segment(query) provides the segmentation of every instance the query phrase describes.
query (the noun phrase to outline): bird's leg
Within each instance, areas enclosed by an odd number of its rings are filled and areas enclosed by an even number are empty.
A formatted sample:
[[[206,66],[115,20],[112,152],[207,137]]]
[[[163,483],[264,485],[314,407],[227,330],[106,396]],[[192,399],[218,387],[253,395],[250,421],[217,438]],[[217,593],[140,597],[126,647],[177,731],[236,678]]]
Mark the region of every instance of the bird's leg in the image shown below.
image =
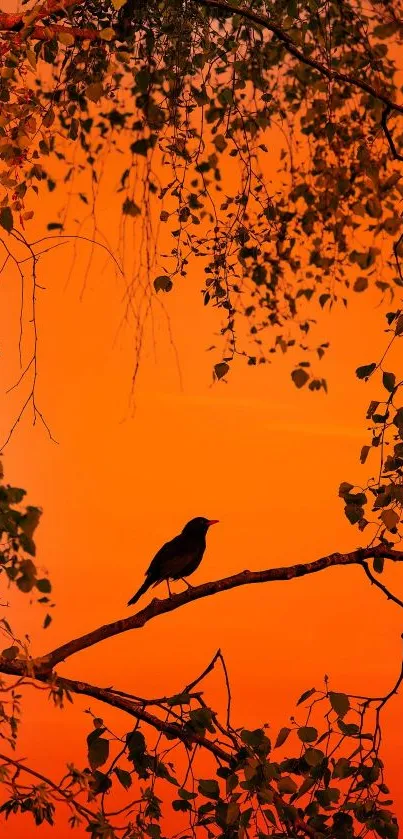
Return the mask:
[[[166,579],[168,590],[169,597],[172,597],[172,593],[171,592],[169,583],[169,579]]]
[[[188,589],[194,588],[193,587],[193,585],[188,582],[183,576],[182,578],[181,578],[183,582],[187,585]]]

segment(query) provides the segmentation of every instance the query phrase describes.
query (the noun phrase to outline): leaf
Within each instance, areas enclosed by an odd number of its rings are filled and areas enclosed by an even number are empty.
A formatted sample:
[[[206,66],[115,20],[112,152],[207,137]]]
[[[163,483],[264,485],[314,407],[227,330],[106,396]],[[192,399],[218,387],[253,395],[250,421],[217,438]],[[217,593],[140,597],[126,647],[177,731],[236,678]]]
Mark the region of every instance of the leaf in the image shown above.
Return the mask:
[[[0,209],[0,226],[8,232],[11,232],[13,228],[13,215],[10,207],[6,206]]]
[[[345,723],[340,717],[337,721],[337,724],[341,732],[345,735],[349,737],[355,737],[359,734],[360,730],[359,726],[354,723]]]
[[[96,729],[87,737],[88,751],[88,761],[92,770],[94,770],[101,766],[107,761],[109,754],[109,740],[100,736],[100,735],[106,729]]]
[[[364,514],[364,510],[362,506],[352,503],[348,503],[345,507],[344,511],[347,518],[352,525],[358,523],[362,518]]]
[[[230,368],[228,364],[225,362],[221,362],[214,365],[214,374],[217,380],[219,380],[225,376],[228,372]]]
[[[372,363],[368,365],[364,365],[356,369],[356,376],[360,379],[368,379],[374,371],[376,368],[376,363]]]
[[[318,739],[318,732],[316,728],[309,726],[303,726],[298,729],[297,732],[299,739],[303,742],[312,742]]]
[[[52,617],[47,613],[44,620],[43,624],[43,628],[45,629],[49,626],[52,621]]]
[[[308,776],[303,782],[300,787],[298,791],[298,797],[299,797],[306,793],[310,789],[317,783],[316,779]]]
[[[227,146],[227,142],[223,134],[217,134],[214,139],[214,144],[216,148],[219,152],[223,152]]]
[[[181,789],[178,789],[178,796],[183,799],[186,800],[192,800],[196,798],[197,794],[193,792],[191,792],[183,788],[179,788]]]
[[[349,759],[343,757],[338,759],[334,767],[333,772],[333,777],[342,779],[347,777],[353,773],[354,769],[350,763]]]
[[[287,739],[291,731],[291,729],[287,727],[282,727],[284,728],[281,728],[276,741],[274,747],[275,748],[282,746]]]
[[[333,709],[339,717],[343,718],[350,708],[349,698],[346,694],[330,691],[329,696],[330,702]]]
[[[351,492],[349,491],[355,487],[351,484],[347,482],[342,482],[339,487],[338,496],[343,497],[349,493]]]
[[[184,812],[191,811],[191,806],[189,802],[179,799],[177,799],[172,801],[172,808],[177,812]]]
[[[101,82],[96,82],[89,85],[86,89],[86,95],[88,99],[95,103],[100,100],[104,92],[104,90]]]
[[[360,456],[360,460],[361,464],[365,464],[368,455],[371,448],[370,446],[366,445],[364,445],[361,450]]]
[[[378,407],[379,403],[378,401],[371,401],[369,406],[368,409],[366,416],[367,419],[371,419],[373,415]]]
[[[321,790],[316,791],[315,795],[320,804],[324,807],[328,806],[332,803],[336,803],[340,796],[340,790],[335,788],[328,788]]]
[[[304,692],[300,697],[297,702],[297,706],[301,704],[309,698],[316,692],[316,691],[315,687]],[[347,485],[350,486],[352,485]]]
[[[215,799],[215,800],[219,798],[219,786],[217,781],[213,779],[200,779],[199,782],[198,789],[199,793],[205,797]]]
[[[57,32],[56,34],[59,42],[66,46],[70,46],[74,44],[75,40],[73,35],[67,32]]]
[[[403,334],[403,314],[398,317],[395,328],[395,333],[398,337],[399,336]]]
[[[369,198],[366,204],[366,208],[368,215],[372,218],[379,219],[382,215],[382,207],[379,201],[376,196],[372,196],[374,197]]]
[[[281,778],[277,783],[279,794],[292,794],[296,792],[298,788],[294,780],[291,777],[287,776]]]
[[[324,758],[324,753],[319,749],[312,748],[308,748],[303,755],[304,759],[310,767],[316,766],[321,763]]]
[[[129,752],[129,758],[137,757],[144,754],[146,750],[146,745],[144,735],[136,729],[126,735],[126,741]]]
[[[122,210],[123,214],[128,215],[135,217],[141,214],[141,210],[133,200],[127,197],[123,203]]]
[[[171,279],[166,275],[160,275],[154,280],[153,284],[156,292],[161,290],[165,292],[171,291],[173,284]]]
[[[18,656],[19,652],[19,647],[14,645],[4,649],[1,653],[1,656],[6,659],[6,660],[11,661],[15,660]]]
[[[396,377],[394,373],[388,372],[384,372],[382,378],[383,385],[387,391],[391,393],[394,391],[395,387]]]
[[[392,509],[389,508],[382,511],[380,518],[383,522],[389,531],[393,531],[397,526],[400,520],[400,517],[398,513]]]
[[[366,290],[368,286],[368,279],[365,277],[358,277],[355,282],[353,288],[354,292],[362,292]]]
[[[130,150],[133,154],[137,154],[143,156],[147,156],[148,149],[150,148],[150,144],[147,139],[143,138],[138,140],[131,144]]]
[[[309,374],[302,368],[297,368],[291,372],[291,377],[296,387],[299,389],[303,387],[309,379]]]
[[[115,32],[112,28],[108,27],[106,28],[101,30],[99,33],[100,38],[105,41],[110,41],[114,38],[116,33]]]
[[[52,589],[50,581],[46,578],[43,578],[36,581],[36,586],[38,590],[42,593],[50,593]]]
[[[130,788],[132,784],[132,778],[129,772],[118,767],[115,767],[114,771],[118,779],[121,784],[126,790]]]

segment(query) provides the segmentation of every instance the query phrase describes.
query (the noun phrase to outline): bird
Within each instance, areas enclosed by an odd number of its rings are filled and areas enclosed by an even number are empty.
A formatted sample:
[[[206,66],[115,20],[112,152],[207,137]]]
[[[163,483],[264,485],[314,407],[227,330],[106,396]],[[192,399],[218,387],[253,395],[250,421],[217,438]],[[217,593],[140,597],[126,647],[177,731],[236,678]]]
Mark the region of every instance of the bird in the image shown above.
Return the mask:
[[[192,587],[184,578],[193,573],[201,562],[206,546],[206,535],[210,526],[216,524],[219,520],[210,520],[204,517],[195,517],[187,523],[180,534],[164,544],[156,554],[150,564],[145,576],[145,580],[138,590],[128,602],[127,606],[134,605],[151,586],[155,586],[166,579],[169,595],[171,596],[169,581],[182,579],[188,587]]]

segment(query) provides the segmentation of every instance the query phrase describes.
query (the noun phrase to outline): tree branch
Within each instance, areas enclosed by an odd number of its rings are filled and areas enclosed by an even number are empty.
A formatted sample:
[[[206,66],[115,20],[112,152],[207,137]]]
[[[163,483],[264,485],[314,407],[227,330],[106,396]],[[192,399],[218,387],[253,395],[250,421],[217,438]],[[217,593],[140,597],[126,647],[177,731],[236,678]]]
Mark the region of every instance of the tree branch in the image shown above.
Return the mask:
[[[363,561],[362,566],[364,571],[370,582],[379,588],[386,596],[388,600],[391,600],[401,607],[403,608],[403,601],[398,598],[389,591],[387,587],[380,582],[372,573],[369,568],[367,563]]]
[[[85,682],[62,678],[58,680],[61,686],[74,693],[88,696],[100,701],[125,712],[139,720],[144,722],[163,734],[176,738],[189,745],[190,743],[201,746],[210,752],[220,761],[229,763],[232,755],[212,741],[195,732],[182,730],[179,724],[165,721],[147,711],[135,700],[118,695],[111,690],[92,685]]]
[[[381,125],[387,141],[389,145],[393,158],[400,161],[403,161],[403,155],[398,152],[395,144],[390,130],[388,126],[387,122],[392,110],[390,106],[386,105],[383,111],[381,121]]]
[[[138,629],[157,616],[173,611],[187,604],[206,597],[244,585],[280,581],[287,581],[324,570],[330,567],[362,564],[364,560],[376,557],[388,558],[397,561],[403,561],[403,552],[379,546],[361,549],[346,554],[334,553],[309,563],[269,569],[261,571],[251,571],[247,570],[232,576],[193,587],[184,592],[163,600],[153,599],[149,605],[132,616],[100,627],[55,649],[35,662],[35,670],[50,670],[70,656],[106,639],[133,629]]]
[[[395,103],[381,92],[365,81],[354,76],[337,71],[304,54],[285,31],[266,16],[251,10],[244,6],[233,6],[225,0],[193,0],[196,4],[212,9],[218,9],[235,14],[261,26],[271,32],[280,40],[287,52],[306,65],[316,70],[330,81],[338,81],[356,87],[377,99],[390,109],[403,114],[403,106]]]
[[[226,751],[214,741],[177,724],[162,720],[146,711],[143,707],[132,700],[118,696],[109,689],[105,689],[80,681],[62,678],[58,680],[60,685],[70,692],[88,696],[119,709],[148,724],[163,734],[181,741],[187,747],[191,744],[202,747],[214,755],[219,762],[229,765],[235,756],[234,752]],[[22,770],[43,781],[64,797],[67,804],[74,806],[83,816],[94,815],[90,810],[77,802],[57,784],[41,774],[27,767],[21,762],[0,753],[0,759]],[[302,817],[297,816],[294,825],[306,835],[314,839],[316,832]],[[286,803],[281,794],[269,783],[267,788],[272,792],[274,803],[281,807],[285,807]],[[199,678],[203,678],[211,670],[212,662]],[[42,682],[47,680],[47,676],[36,677]],[[218,654],[213,659],[214,664],[217,659]]]
[[[68,805],[76,810],[82,815],[88,818],[88,816],[92,818],[97,814],[75,800],[73,796],[64,790],[61,785],[56,783],[41,773],[38,772],[25,765],[22,760],[17,760],[7,755],[0,753],[0,760],[4,761],[4,765],[13,765],[18,771],[22,771],[30,775],[44,783],[59,795],[63,797]]]
[[[0,656],[0,672],[11,675],[49,676],[57,665],[71,656],[102,641],[131,630],[141,628],[153,618],[173,611],[199,599],[245,585],[272,582],[287,581],[322,571],[328,568],[338,566],[359,565],[365,567],[365,560],[378,557],[399,562],[403,562],[403,552],[383,545],[377,545],[343,554],[336,552],[308,563],[256,571],[247,570],[231,576],[190,588],[186,591],[163,600],[154,598],[148,606],[133,615],[99,627],[83,636],[73,639],[44,655],[33,660],[20,659],[10,660]],[[399,606],[403,606],[403,602],[396,598],[374,578],[367,568],[366,574],[383,592]]]
[[[393,156],[398,158],[386,121],[392,110],[403,115],[403,106],[394,102],[382,92],[381,83],[378,89],[364,80],[352,75],[338,71],[305,54],[295,43],[286,31],[271,20],[268,16],[254,11],[242,5],[234,6],[224,0],[193,0],[196,6],[202,6],[211,10],[216,9],[236,15],[252,22],[273,33],[283,45],[285,50],[296,59],[315,70],[330,81],[337,81],[359,89],[383,103],[386,109],[383,114],[381,124]],[[65,10],[74,5],[82,5],[84,0],[47,0],[38,10],[33,20],[41,20],[60,10]],[[0,31],[18,31],[24,24],[24,14],[9,14],[0,12]],[[97,30],[64,29],[57,25],[49,27],[54,30],[66,31],[79,38],[94,39],[98,38],[99,34]],[[45,34],[46,27],[34,27],[33,38],[45,39],[50,36]]]
[[[370,558],[381,557],[399,562],[403,561],[403,552],[381,545],[373,547],[363,548],[344,554],[336,552],[309,563],[256,571],[247,570],[232,576],[193,587],[184,592],[163,600],[153,599],[149,605],[133,615],[102,626],[82,636],[71,640],[43,656],[29,661],[18,659],[11,661],[0,657],[0,672],[18,676],[25,675],[49,675],[58,664],[71,656],[104,640],[134,629],[138,629],[157,616],[171,612],[194,601],[245,585],[269,582],[287,581],[322,571],[333,566],[362,565]],[[389,592],[384,591],[390,599],[394,599]],[[397,605],[403,604],[395,598]]]

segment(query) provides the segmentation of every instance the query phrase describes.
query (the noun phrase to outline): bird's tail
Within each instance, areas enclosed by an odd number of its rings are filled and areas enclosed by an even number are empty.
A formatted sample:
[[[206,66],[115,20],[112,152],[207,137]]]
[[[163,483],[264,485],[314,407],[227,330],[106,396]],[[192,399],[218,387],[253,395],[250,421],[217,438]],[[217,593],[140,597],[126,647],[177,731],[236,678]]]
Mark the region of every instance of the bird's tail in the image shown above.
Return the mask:
[[[153,584],[153,580],[147,577],[144,582],[139,589],[135,594],[128,602],[127,606],[134,605],[149,588]]]

